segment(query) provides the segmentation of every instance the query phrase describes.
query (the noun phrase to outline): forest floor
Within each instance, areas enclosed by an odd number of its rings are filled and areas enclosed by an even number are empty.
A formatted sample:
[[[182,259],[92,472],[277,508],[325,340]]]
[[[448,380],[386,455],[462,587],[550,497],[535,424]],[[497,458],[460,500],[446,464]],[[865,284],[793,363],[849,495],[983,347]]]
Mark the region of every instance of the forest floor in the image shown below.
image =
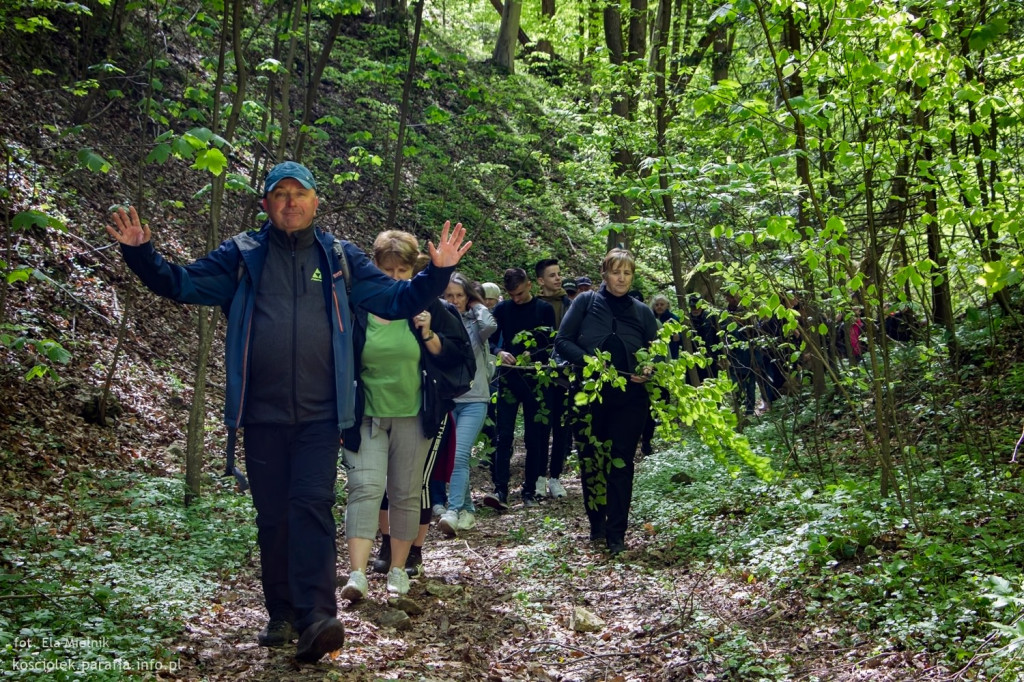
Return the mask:
[[[950,680],[950,671],[933,666],[927,654],[908,651],[877,655],[868,644],[853,648],[839,644],[850,625],[809,617],[798,599],[789,594],[766,594],[768,588],[716,570],[680,563],[646,524],[634,524],[627,536],[628,552],[612,560],[603,547],[590,543],[578,479],[565,476],[568,498],[544,501],[538,508],[525,509],[515,493],[508,512],[500,514],[479,506],[477,527],[449,540],[432,526],[424,550],[425,577],[413,580],[409,597],[423,610],[396,628],[383,624],[389,613],[384,575],[371,575],[369,597],[358,604],[339,601],[339,617],[347,631],[343,650],[313,666],[294,662],[294,646],[267,650],[256,645],[256,634],[265,623],[255,552],[247,569],[219,591],[209,609],[188,623],[178,647],[179,678],[215,680],[557,680],[561,681],[694,680]],[[593,632],[580,632],[576,608],[582,607],[603,621]],[[488,488],[488,473],[475,467],[472,482],[477,498]],[[339,527],[339,585],[347,580],[347,555]],[[513,461],[513,485],[522,480],[522,453]]]

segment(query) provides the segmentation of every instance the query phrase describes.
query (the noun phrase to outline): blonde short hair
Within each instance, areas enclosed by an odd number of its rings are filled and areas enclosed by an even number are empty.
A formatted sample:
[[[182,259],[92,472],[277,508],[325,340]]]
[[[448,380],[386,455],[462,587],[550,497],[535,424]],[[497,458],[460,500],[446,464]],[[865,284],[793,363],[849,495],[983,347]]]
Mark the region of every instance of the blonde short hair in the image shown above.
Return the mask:
[[[373,245],[373,257],[376,264],[383,265],[388,261],[397,261],[410,267],[415,268],[420,252],[417,238],[412,234],[399,230],[387,230],[378,234]]]
[[[635,273],[635,260],[632,254],[628,250],[620,248],[615,248],[608,251],[602,263],[601,270],[602,276],[611,271],[616,265],[628,265],[631,271]]]

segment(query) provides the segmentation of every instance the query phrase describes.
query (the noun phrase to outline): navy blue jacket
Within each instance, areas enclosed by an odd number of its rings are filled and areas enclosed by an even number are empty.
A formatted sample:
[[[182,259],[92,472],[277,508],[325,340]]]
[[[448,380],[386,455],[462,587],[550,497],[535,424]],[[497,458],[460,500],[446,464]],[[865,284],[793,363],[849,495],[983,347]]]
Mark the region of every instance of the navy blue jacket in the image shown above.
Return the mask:
[[[154,293],[179,302],[221,307],[228,318],[225,349],[227,378],[224,419],[228,427],[237,428],[244,424],[255,294],[269,247],[270,225],[268,221],[261,229],[226,240],[214,251],[184,267],[168,263],[149,242],[138,247],[120,246],[126,263]],[[446,289],[453,267],[439,268],[430,265],[410,281],[396,281],[378,270],[363,251],[349,242],[340,240],[351,271],[351,293],[347,292],[343,272],[333,248],[335,237],[315,228],[316,242],[319,246],[322,271],[333,274],[323,278],[324,295],[331,326],[337,403],[337,419],[339,432],[354,424],[355,380],[351,311],[357,305],[385,319],[403,319],[411,317],[423,309]]]

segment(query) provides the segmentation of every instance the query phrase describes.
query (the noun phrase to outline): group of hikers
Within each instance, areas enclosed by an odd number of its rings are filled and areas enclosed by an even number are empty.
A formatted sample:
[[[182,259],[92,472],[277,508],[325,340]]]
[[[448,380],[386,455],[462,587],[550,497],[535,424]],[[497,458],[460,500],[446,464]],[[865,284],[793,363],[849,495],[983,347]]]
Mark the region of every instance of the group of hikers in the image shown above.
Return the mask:
[[[261,647],[282,647],[297,639],[296,660],[310,663],[343,646],[344,628],[337,618],[335,492],[340,457],[346,476],[345,532],[350,570],[340,597],[355,603],[368,595],[367,570],[387,574],[387,593],[404,596],[422,569],[422,548],[432,521],[448,537],[475,528],[477,510],[469,481],[474,448],[483,432],[493,448],[489,462],[492,488],[478,501],[500,513],[510,509],[511,458],[521,407],[526,459],[518,498],[525,509],[568,494],[561,480],[569,454],[575,445],[591,542],[604,544],[612,557],[624,552],[637,448],[649,455],[654,425],[647,383],[655,371],[651,360],[638,361],[638,351],[651,348],[663,324],[678,320],[666,295],[656,295],[647,306],[634,286],[635,259],[627,249],[611,248],[601,262],[598,286],[588,276],[564,277],[556,258],[539,260],[530,275],[522,268],[507,268],[500,281],[477,283],[454,269],[471,245],[461,224],[444,223],[437,246],[430,241],[425,255],[414,235],[391,229],[377,235],[371,254],[316,227],[317,184],[308,167],[286,160],[266,174],[261,202],[267,218],[261,229],[236,235],[186,267],[167,262],[153,246],[151,231],[133,207],[115,210],[106,231],[119,243],[125,262],[151,291],[175,301],[221,307],[227,316],[225,416],[230,454],[237,430],[242,428],[246,467],[255,510],[267,624],[256,638]],[[753,415],[758,385],[767,410],[785,391],[800,362],[801,334],[815,333],[817,314],[793,295],[786,301],[802,324],[788,331],[778,317],[759,319],[728,292],[724,311],[695,292],[687,295],[687,323],[667,334],[669,357],[688,350],[704,357],[689,376],[698,385],[726,368],[737,390],[739,409]],[[829,325],[833,355],[855,362],[865,350],[863,320],[855,314]],[[578,369],[597,356],[623,381],[602,383],[583,410],[576,407]],[[913,333],[912,312],[900,309],[885,319],[884,333],[899,341]]]
[[[534,271],[542,291],[534,297],[532,280],[522,268],[510,268],[503,274],[504,301],[496,283],[478,285],[453,269],[471,246],[461,224],[444,223],[439,242],[422,255],[414,235],[393,229],[378,234],[371,254],[316,227],[317,184],[309,168],[289,160],[269,169],[260,202],[268,218],[260,229],[234,236],[203,257],[183,267],[169,262],[154,248],[151,231],[133,207],[116,209],[106,231],[119,243],[124,261],[152,292],[176,301],[220,307],[227,315],[225,417],[231,443],[240,427],[255,510],[267,623],[256,639],[261,646],[282,647],[297,639],[296,660],[313,663],[344,644],[344,627],[337,618],[335,492],[340,453],[346,476],[345,532],[350,566],[340,597],[357,602],[368,594],[367,568],[386,573],[388,594],[405,595],[422,566],[422,548],[433,508],[427,484],[445,440],[455,449],[446,485],[433,486],[434,494],[448,499],[439,509],[438,528],[450,536],[475,524],[469,477],[472,448],[493,409],[492,489],[481,502],[501,512],[509,508],[510,465],[518,410],[522,405],[527,456],[521,498],[524,507],[537,506],[539,497],[567,495],[559,479],[575,434],[591,541],[605,543],[612,556],[624,551],[635,452],[651,413],[645,384],[654,367],[637,363],[637,351],[652,344],[659,326],[652,309],[631,295],[635,262],[627,249],[611,249],[601,264],[601,284],[595,289],[590,279],[563,280],[556,260],[540,261]],[[553,355],[576,367],[598,353],[606,353],[615,371],[627,377],[625,389],[606,385],[582,425],[570,419],[570,388],[560,381],[547,384],[527,369]],[[371,565],[374,542],[379,532],[383,541]]]

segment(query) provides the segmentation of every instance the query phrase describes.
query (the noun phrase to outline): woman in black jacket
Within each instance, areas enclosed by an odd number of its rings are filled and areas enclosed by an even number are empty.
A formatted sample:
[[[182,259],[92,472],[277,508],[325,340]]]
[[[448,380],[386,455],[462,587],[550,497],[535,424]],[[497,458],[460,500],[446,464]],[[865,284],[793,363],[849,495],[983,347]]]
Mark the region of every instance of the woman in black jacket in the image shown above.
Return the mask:
[[[633,483],[635,451],[649,413],[649,397],[644,385],[653,369],[650,365],[637,367],[636,352],[649,346],[658,334],[657,322],[650,308],[629,296],[635,269],[635,259],[625,249],[611,249],[602,263],[602,284],[598,291],[589,291],[577,295],[562,321],[555,341],[557,354],[577,366],[583,365],[587,356],[599,351],[609,352],[614,369],[628,377],[624,390],[607,384],[601,389],[600,402],[590,403],[590,434],[586,433],[586,415],[579,415],[575,431],[582,441],[579,446],[585,508],[591,525],[590,537],[592,541],[605,540],[612,556],[623,552]],[[597,443],[611,442],[610,453],[598,451]],[[612,463],[619,459],[625,466],[618,467]]]
[[[410,587],[405,562],[419,530],[424,467],[431,442],[452,406],[452,400],[441,398],[427,372],[427,356],[432,356],[431,365],[444,369],[465,362],[458,339],[465,334],[461,321],[441,299],[433,299],[426,309],[407,321],[391,323],[363,310],[356,310],[353,334],[355,363],[358,373],[356,408],[356,426],[343,432],[343,459],[347,474],[347,500],[345,523],[350,562],[350,577],[340,596],[355,602],[367,594],[366,569],[378,527],[378,510],[386,488],[389,501],[390,541],[390,565],[387,582],[388,593],[405,594]],[[385,273],[397,280],[411,279],[419,253],[418,242],[412,234],[393,230],[380,233],[374,243],[374,263]]]

